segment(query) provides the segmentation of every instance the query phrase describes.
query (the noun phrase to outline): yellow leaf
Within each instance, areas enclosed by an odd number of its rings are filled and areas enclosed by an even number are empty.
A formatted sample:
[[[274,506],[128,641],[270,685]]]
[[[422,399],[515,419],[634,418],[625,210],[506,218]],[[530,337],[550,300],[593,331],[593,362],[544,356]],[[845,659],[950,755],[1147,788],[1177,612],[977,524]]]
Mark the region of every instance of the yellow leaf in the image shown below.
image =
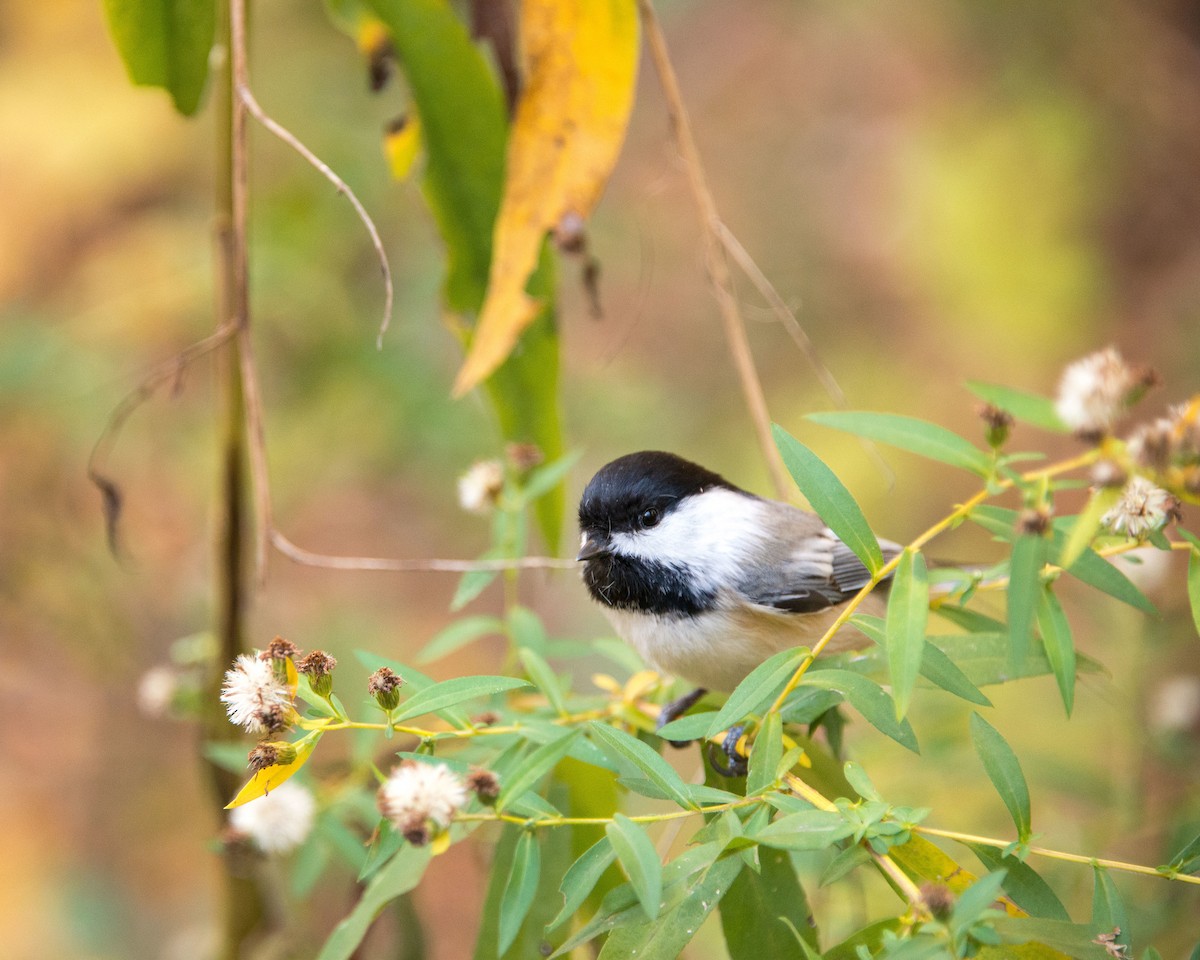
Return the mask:
[[[307,762],[320,738],[320,732],[309,735],[296,743],[296,757],[292,762],[285,764],[277,764],[258,771],[241,789],[230,803],[224,809],[231,809],[265,795],[292,777]]]
[[[467,356],[455,382],[454,394],[459,397],[487,378],[508,357],[520,334],[536,315],[538,304],[524,292],[535,267],[544,235],[561,222],[578,225],[590,215],[612,170],[623,141],[634,94],[638,45],[638,30],[635,0],[522,0],[521,37],[525,59],[524,86],[516,108],[507,150],[506,182],[494,233],[488,288]]]
[[[392,176],[397,180],[402,181],[408,178],[419,154],[422,141],[420,120],[414,110],[398,117],[389,125],[384,137],[384,151]]]

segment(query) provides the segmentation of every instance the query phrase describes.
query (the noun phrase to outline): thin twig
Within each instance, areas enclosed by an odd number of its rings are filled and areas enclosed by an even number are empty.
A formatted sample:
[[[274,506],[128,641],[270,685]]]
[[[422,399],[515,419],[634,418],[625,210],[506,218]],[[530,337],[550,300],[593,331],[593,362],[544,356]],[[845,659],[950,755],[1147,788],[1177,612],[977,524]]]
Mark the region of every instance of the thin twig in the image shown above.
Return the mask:
[[[294,135],[263,110],[246,83],[242,80],[237,87],[237,94],[252,116],[268,131],[292,148],[331,183],[339,193],[346,197],[370,236],[380,266],[385,288],[385,303],[377,339],[377,347],[381,349],[384,335],[390,324],[394,302],[394,287],[387,255],[376,225],[364,206],[348,184]]]
[[[266,447],[262,393],[249,328],[244,326],[238,333],[240,370],[243,390],[252,487],[255,503],[255,566],[259,588],[265,585],[268,562],[269,540],[273,531],[273,510]]]
[[[296,562],[304,565],[343,570],[366,570],[408,572],[445,572],[458,573],[520,569],[572,569],[578,566],[577,561],[559,558],[534,556],[509,559],[470,561],[443,559],[409,559],[327,555],[310,551],[298,546],[278,530],[272,529],[270,533],[271,542],[279,552]]]
[[[211,334],[183,349],[172,358],[157,365],[118,404],[111,413],[88,458],[87,474],[91,482],[99,488],[104,498],[107,535],[110,549],[117,554],[120,498],[119,486],[106,474],[107,460],[123,425],[132,413],[145,402],[165,383],[177,380],[183,370],[192,363],[228,342],[237,329],[235,322],[226,321]]]
[[[791,309],[742,244],[723,221],[718,220],[714,226],[725,250],[751,281],[806,359],[827,394],[838,408],[845,410],[850,409],[849,401],[832,372],[821,358],[815,345]],[[884,475],[889,487],[894,483],[895,474],[879,452],[875,442],[859,437],[859,442]]]
[[[781,457],[773,441],[770,418],[762,386],[755,365],[733,287],[724,247],[718,228],[720,222],[714,199],[707,183],[675,72],[668,53],[662,29],[650,0],[638,0],[647,44],[662,86],[673,134],[682,159],[693,198],[699,211],[705,238],[705,263],[721,315],[728,345],[773,483],[780,498],[785,500],[791,493],[791,484]]]

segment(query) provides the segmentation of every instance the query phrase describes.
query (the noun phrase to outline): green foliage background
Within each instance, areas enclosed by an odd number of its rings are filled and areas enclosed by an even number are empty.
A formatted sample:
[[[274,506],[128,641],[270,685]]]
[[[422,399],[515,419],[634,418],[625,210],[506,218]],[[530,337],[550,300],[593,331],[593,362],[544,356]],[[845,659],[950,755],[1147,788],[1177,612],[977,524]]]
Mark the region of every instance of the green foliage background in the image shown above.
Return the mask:
[[[1200,30],[1175,4],[1132,2],[985,5],[762,2],[747,8],[713,0],[661,8],[716,195],[726,219],[799,314],[855,406],[918,415],[977,436],[965,379],[984,379],[1048,393],[1064,361],[1112,340],[1186,390],[1200,367],[1195,265],[1199,251],[1200,76],[1189,66]],[[9,720],[0,734],[0,776],[10,838],[0,890],[0,922],[11,957],[197,955],[215,907],[214,864],[195,854],[216,831],[213,798],[199,791],[191,729],[141,717],[133,695],[139,675],[209,617],[214,388],[203,366],[186,372],[176,393],[137,412],[111,462],[127,493],[123,562],[107,555],[97,497],[83,474],[87,453],[112,408],[146,368],[211,330],[212,116],[185,123],[160,92],[131,90],[93,1],[0,7],[0,211],[0,643]],[[318,6],[255,4],[253,77],[257,98],[348,180],[380,222],[398,280],[397,318],[381,353],[372,347],[381,293],[371,252],[344,201],[279,143],[254,133],[252,265],[257,344],[264,375],[278,523],[304,546],[349,554],[472,557],[488,543],[486,525],[456,510],[452,481],[474,459],[499,452],[498,432],[481,400],[447,401],[460,347],[438,321],[444,262],[434,226],[414,184],[390,184],[378,145],[381,126],[404,105],[396,89],[371,97],[356,53]],[[585,450],[569,484],[568,502],[597,465],[629,449],[660,446],[699,459],[753,490],[768,491],[700,268],[695,221],[652,76],[643,76],[629,142],[589,236],[602,267],[603,321],[590,321],[573,263],[561,268],[562,398],[568,442]],[[1071,610],[1078,643],[1116,676],[1084,682],[1067,725],[1049,677],[997,691],[994,721],[1016,747],[1039,801],[1038,829],[1059,848],[1162,861],[1196,821],[1197,732],[1147,729],[1161,679],[1200,673],[1200,654],[1177,590],[1156,621],[1111,604]],[[253,617],[263,642],[277,632],[344,657],[360,646],[406,660],[445,624],[454,582],[437,575],[330,574],[276,560]],[[744,287],[774,416],[835,467],[881,535],[903,540],[933,522],[971,483],[903,455],[887,455],[897,475],[891,488],[853,440],[803,424],[801,414],[829,406],[806,365]],[[885,796],[903,798],[914,782],[943,784],[945,827],[1003,833],[1008,819],[974,766],[961,707],[916,700],[913,721],[925,732],[921,759],[864,730],[847,734]],[[531,576],[524,597],[557,637],[588,638],[606,632],[572,576]],[[417,901],[431,910],[450,899],[462,919],[484,915],[485,876],[465,844],[437,862]],[[1144,936],[1185,949],[1188,890],[1118,878]],[[439,677],[496,671],[501,646],[485,640],[432,667]],[[304,909],[315,932],[347,913],[352,891],[335,883]],[[466,956],[475,935],[465,920],[429,929],[433,956]],[[1088,871],[1047,867],[1055,888],[1076,910],[1092,897]],[[990,549],[983,534],[965,530],[943,547],[972,559]],[[695,955],[722,938],[707,929]],[[474,612],[498,610],[496,590]]]

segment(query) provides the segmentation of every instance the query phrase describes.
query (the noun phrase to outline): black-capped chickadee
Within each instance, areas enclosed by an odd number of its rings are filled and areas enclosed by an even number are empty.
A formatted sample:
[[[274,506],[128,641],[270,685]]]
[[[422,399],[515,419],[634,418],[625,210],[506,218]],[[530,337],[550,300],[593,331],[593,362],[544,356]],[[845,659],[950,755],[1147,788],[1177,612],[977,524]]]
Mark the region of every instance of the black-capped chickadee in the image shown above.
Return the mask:
[[[827,629],[843,605],[869,581],[869,573],[853,552],[815,515],[788,504],[754,496],[707,469],[667,452],[646,451],[626,455],[602,467],[585,487],[579,509],[584,583],[616,630],[653,667],[707,689],[729,692],[754,668],[776,652],[815,642]],[[855,632],[833,640],[843,649],[868,642]],[[899,553],[900,545],[880,540],[885,559]],[[881,600],[872,594],[865,612],[881,612]]]

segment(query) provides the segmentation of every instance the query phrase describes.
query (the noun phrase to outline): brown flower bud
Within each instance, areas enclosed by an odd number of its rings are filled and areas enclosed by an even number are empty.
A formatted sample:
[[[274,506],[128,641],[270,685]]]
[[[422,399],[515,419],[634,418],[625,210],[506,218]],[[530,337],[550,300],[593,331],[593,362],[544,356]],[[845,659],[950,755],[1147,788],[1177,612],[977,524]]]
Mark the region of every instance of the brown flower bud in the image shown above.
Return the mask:
[[[1019,535],[1026,535],[1045,536],[1050,527],[1050,519],[1051,515],[1049,509],[1045,505],[1034,508],[1027,508],[1021,511],[1016,522],[1016,530]]]
[[[497,774],[489,770],[481,768],[473,768],[469,773],[466,779],[467,787],[474,792],[481,803],[487,806],[493,806],[500,793],[500,780]]]
[[[295,761],[297,752],[293,744],[284,741],[261,742],[249,752],[247,757],[249,769],[255,774],[272,766],[289,764]]]
[[[938,883],[925,883],[920,888],[922,899],[926,907],[935,919],[943,921],[949,917],[955,902],[955,897],[953,893],[946,885]]]
[[[308,654],[296,664],[297,671],[308,676],[311,688],[319,696],[328,697],[332,690],[332,672],[337,666],[337,659],[321,650],[315,650]]]
[[[985,422],[985,434],[988,444],[994,449],[999,449],[1006,442],[1014,422],[1013,417],[1006,411],[990,403],[983,402],[977,405],[976,410],[977,415]]]
[[[300,651],[292,642],[280,636],[276,636],[268,645],[266,649],[259,655],[260,659],[279,661],[298,656]]]
[[[387,667],[381,667],[369,677],[367,686],[368,692],[377,702],[382,709],[389,712],[395,709],[400,701],[399,691],[405,680]]]

